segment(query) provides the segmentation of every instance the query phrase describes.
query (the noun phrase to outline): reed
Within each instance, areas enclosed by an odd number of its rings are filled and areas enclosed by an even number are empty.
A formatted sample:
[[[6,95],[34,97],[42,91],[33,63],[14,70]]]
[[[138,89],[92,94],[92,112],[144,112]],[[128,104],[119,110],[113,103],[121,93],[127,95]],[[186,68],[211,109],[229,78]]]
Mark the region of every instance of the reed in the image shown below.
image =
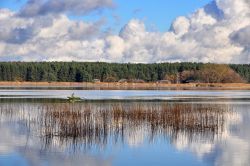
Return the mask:
[[[228,107],[219,105],[205,104],[194,104],[153,102],[151,103],[137,102],[135,103],[52,103],[18,104],[0,104],[0,118],[6,119],[6,115],[11,119],[16,118],[18,122],[22,121],[28,129],[26,130],[32,131],[38,134],[43,142],[46,148],[52,145],[55,140],[62,145],[68,145],[75,146],[80,145],[87,149],[93,146],[105,147],[110,139],[115,142],[124,142],[127,138],[140,137],[139,133],[146,133],[147,140],[152,141],[158,136],[163,136],[174,142],[180,135],[186,135],[190,141],[195,141],[199,140],[212,141],[224,132],[224,127],[228,116],[234,112]]]
[[[54,105],[46,106],[43,116],[41,116],[41,120],[43,128],[41,135],[45,136],[48,138],[58,137],[61,139],[73,139],[71,140],[79,139],[88,144],[97,143],[105,143],[109,137],[114,137],[116,140],[123,139],[125,133],[136,128],[146,128],[151,133],[151,137],[160,133],[170,136],[174,138],[180,132],[186,133],[190,135],[197,135],[197,133],[205,136],[208,135],[215,135],[223,132],[223,128],[225,119],[225,113],[230,111],[227,108],[223,107],[208,105],[207,106],[199,105],[194,106],[189,104],[168,104],[145,106],[141,104],[135,104],[128,106],[120,104],[115,104],[110,107],[94,108],[88,105],[74,104],[61,104],[59,105]]]

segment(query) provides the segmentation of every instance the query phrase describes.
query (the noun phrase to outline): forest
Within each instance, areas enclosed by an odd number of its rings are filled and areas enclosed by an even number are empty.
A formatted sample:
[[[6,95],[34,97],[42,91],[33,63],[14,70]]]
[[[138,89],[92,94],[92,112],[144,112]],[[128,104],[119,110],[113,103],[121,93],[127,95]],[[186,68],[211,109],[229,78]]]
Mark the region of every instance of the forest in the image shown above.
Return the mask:
[[[250,82],[250,64],[220,64],[222,65],[217,64],[189,63],[165,63],[143,64],[136,64],[126,63],[122,64],[118,63],[90,62],[0,62],[0,81],[13,81],[48,82],[92,82],[97,79],[101,82],[117,82],[122,80],[128,82],[149,82],[166,81],[170,83],[188,83],[192,82],[217,83],[227,83]]]

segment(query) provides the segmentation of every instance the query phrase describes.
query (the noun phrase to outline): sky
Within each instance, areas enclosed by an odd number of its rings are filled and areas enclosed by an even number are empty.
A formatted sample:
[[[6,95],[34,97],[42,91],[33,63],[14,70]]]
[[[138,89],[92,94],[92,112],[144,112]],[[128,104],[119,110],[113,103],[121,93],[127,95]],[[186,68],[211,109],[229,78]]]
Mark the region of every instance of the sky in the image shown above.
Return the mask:
[[[96,13],[81,17],[81,16],[68,16],[72,19],[91,21],[95,20],[101,17],[105,17],[109,20],[110,26],[114,26],[114,29],[119,29],[133,18],[144,20],[150,26],[154,26],[156,29],[161,31],[168,30],[171,25],[172,21],[178,16],[187,15],[193,12],[197,9],[212,1],[210,0],[193,0],[193,2],[185,1],[181,3],[177,1],[171,1],[166,4],[166,0],[156,0],[152,1],[144,0],[137,0],[135,1],[131,0],[129,3],[125,0],[114,0],[115,7],[111,10],[105,10],[98,14]],[[26,0],[1,0],[0,5],[1,8],[6,8],[17,11],[28,1]],[[119,18],[119,22],[116,21],[117,18]]]
[[[92,61],[144,63],[165,62],[202,62],[225,63],[250,63],[250,0],[192,0],[180,2],[176,1],[156,0],[152,1],[146,0],[127,1],[123,0],[0,0],[0,61]]]

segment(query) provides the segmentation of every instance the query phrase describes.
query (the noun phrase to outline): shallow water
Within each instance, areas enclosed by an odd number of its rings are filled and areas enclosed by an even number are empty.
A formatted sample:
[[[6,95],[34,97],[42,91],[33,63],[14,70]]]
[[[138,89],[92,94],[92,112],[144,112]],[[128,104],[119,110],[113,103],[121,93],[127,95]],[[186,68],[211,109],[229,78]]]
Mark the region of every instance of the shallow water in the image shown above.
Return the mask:
[[[38,166],[81,165],[179,165],[201,166],[205,165],[246,166],[250,164],[250,105],[249,101],[250,91],[102,91],[38,90],[0,90],[0,95],[4,98],[29,98],[19,101],[12,99],[0,101],[0,165]],[[74,104],[63,101],[57,102],[51,98],[65,98],[73,92],[77,95],[92,100]],[[92,101],[96,99],[121,99],[118,101]],[[50,98],[45,101],[39,99],[33,102],[32,98]],[[149,99],[160,99],[160,101],[154,101]],[[185,98],[184,102],[177,100]]]
[[[250,99],[250,91],[248,90],[218,90],[211,91],[213,90],[54,90],[38,89],[34,90],[16,89],[0,89],[0,98],[48,98],[65,99],[73,93],[78,96],[84,99],[91,100],[131,100],[167,100],[192,98],[205,99],[238,99],[245,100]]]

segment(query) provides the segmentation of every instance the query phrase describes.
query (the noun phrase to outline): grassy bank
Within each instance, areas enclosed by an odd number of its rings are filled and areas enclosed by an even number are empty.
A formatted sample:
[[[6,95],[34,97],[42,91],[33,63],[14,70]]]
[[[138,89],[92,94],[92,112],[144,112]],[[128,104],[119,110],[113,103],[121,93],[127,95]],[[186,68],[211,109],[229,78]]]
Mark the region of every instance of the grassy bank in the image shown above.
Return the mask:
[[[97,89],[112,89],[116,90],[123,89],[146,89],[144,90],[151,89],[167,89],[180,90],[178,89],[191,90],[250,90],[250,84],[240,83],[200,83],[178,84],[156,83],[104,83],[106,82],[97,83],[81,82],[83,83],[75,82],[0,82],[0,87],[53,87],[73,88],[76,87],[76,88]]]

